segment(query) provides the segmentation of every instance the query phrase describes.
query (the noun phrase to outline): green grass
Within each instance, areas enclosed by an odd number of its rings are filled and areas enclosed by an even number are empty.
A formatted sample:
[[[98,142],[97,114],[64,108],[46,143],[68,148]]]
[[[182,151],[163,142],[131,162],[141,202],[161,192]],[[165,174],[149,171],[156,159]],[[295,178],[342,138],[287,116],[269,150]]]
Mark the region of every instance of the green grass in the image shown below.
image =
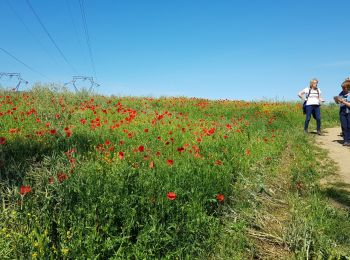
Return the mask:
[[[350,233],[349,227],[343,223],[349,222],[349,216],[343,211],[329,207],[327,194],[318,186],[318,180],[329,173],[328,168],[309,159],[315,152],[311,137],[304,136],[302,129],[304,117],[299,104],[284,102],[251,102],[222,100],[214,101],[192,98],[150,98],[89,96],[85,93],[70,93],[38,87],[27,93],[14,93],[0,92],[0,137],[5,139],[0,146],[0,198],[1,202],[0,227],[0,254],[5,258],[161,259],[238,259],[273,256],[273,252],[292,258],[320,258],[348,256]],[[324,127],[337,124],[337,107],[325,105],[322,109]],[[21,196],[20,189],[22,185],[31,187],[30,192]],[[272,218],[280,223],[279,228],[271,222]],[[334,230],[338,225],[344,226],[340,232]],[[309,129],[315,126],[313,121]]]

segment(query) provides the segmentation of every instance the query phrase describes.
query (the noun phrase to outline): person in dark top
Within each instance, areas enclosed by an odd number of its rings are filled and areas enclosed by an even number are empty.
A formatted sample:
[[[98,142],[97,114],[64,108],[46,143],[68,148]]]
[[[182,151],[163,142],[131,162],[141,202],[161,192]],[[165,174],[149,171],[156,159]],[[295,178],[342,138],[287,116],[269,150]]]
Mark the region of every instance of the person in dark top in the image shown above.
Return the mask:
[[[350,79],[346,79],[342,84],[342,90],[339,94],[339,96],[335,98],[336,103],[340,104],[340,108],[339,113],[340,119],[343,138],[344,142],[343,141],[343,146],[350,146],[350,96],[349,92],[350,88]]]

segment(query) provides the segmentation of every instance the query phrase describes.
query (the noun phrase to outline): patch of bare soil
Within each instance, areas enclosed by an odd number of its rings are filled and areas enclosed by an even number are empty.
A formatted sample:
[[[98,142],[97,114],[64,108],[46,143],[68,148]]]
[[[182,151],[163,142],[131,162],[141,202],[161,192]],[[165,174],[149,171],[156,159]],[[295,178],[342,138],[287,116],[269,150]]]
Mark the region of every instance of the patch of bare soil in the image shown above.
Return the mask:
[[[335,205],[349,209],[350,209],[350,147],[342,146],[343,140],[341,134],[340,136],[341,130],[339,126],[335,128],[329,128],[324,130],[323,135],[319,136],[316,136],[316,144],[322,148],[328,151],[328,156],[335,164],[334,170],[335,168],[334,174],[325,178],[321,181],[321,185],[325,188],[325,191]]]

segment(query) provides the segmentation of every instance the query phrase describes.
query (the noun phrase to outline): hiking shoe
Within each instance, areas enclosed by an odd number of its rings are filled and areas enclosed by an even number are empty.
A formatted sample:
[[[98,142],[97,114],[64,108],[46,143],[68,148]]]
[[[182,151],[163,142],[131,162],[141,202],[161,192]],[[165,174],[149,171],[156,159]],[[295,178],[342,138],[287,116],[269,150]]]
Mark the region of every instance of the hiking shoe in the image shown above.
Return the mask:
[[[344,141],[343,146],[350,146],[350,142],[345,142]]]
[[[308,134],[308,130],[304,130],[304,134]]]
[[[317,135],[322,135],[322,133],[319,129],[317,132]]]

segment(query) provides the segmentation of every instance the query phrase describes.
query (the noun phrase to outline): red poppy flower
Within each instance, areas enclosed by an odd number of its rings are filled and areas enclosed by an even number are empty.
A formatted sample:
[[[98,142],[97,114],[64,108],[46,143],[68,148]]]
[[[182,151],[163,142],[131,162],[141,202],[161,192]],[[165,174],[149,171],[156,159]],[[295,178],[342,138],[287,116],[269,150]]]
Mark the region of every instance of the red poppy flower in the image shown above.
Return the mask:
[[[30,186],[26,186],[22,185],[21,187],[20,185],[20,193],[21,195],[25,195],[31,191],[31,187]]]
[[[209,136],[213,134],[214,134],[216,129],[214,128],[210,128],[212,129],[207,130],[207,135]]]
[[[167,198],[170,200],[175,200],[177,195],[173,192],[168,192],[167,194]]]
[[[167,162],[167,163],[169,166],[173,165],[174,161],[172,159],[168,159]]]
[[[218,165],[222,165],[222,161],[220,160],[216,160],[215,164]]]
[[[6,138],[4,137],[0,137],[0,145],[5,145],[6,143]]]
[[[124,158],[124,153],[120,151],[118,154],[119,158],[122,159]]]
[[[57,177],[59,182],[63,182],[64,180],[68,179],[68,175],[67,175],[63,173],[59,173],[58,175],[57,173]]]
[[[36,135],[39,136],[43,136],[44,134],[44,132],[42,131],[36,131]]]
[[[180,153],[185,151],[186,150],[182,147],[176,149],[178,150],[176,151],[180,152]]]
[[[249,156],[251,152],[248,148],[246,151],[246,155]]]
[[[69,130],[65,130],[66,133],[66,137],[71,137],[72,135],[72,131],[68,129]]]
[[[139,153],[140,152],[143,152],[144,150],[144,146],[142,145],[141,144],[138,148]]]
[[[51,136],[52,135],[58,134],[57,133],[56,129],[51,129],[50,132]]]
[[[224,195],[219,193],[220,194],[217,194],[216,198],[218,202],[223,202],[224,200]]]
[[[154,168],[155,165],[153,161],[151,161],[149,165],[150,168]]]

